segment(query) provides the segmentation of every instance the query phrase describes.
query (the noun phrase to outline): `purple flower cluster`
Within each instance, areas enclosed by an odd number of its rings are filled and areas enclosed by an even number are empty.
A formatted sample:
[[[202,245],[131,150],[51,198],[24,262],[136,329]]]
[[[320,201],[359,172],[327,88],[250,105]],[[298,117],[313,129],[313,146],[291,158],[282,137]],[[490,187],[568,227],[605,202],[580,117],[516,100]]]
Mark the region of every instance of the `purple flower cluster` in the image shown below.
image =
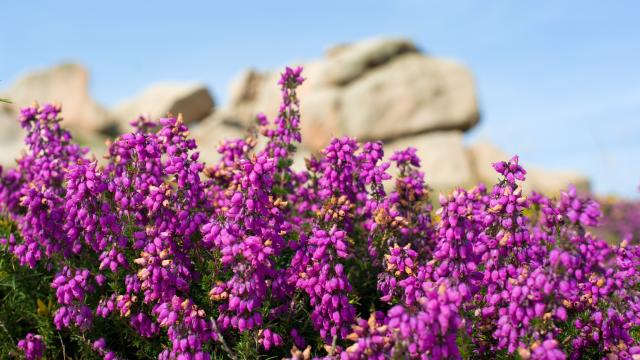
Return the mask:
[[[296,275],[296,287],[305,291],[310,298],[310,303],[313,309],[311,319],[315,327],[319,329],[320,335],[326,342],[331,343],[333,337],[345,338],[349,332],[349,327],[353,322],[355,315],[354,307],[349,303],[348,294],[352,289],[347,277],[344,266],[339,260],[349,258],[349,247],[346,241],[346,233],[333,227],[330,231],[315,229],[307,242],[307,246],[298,251],[292,261],[292,267],[303,269],[300,273]]]
[[[385,232],[385,245],[392,246],[396,245],[405,246],[409,244],[422,255],[423,260],[432,252],[435,245],[435,236],[431,216],[432,208],[429,197],[429,189],[425,186],[424,173],[419,170],[421,160],[417,157],[415,147],[395,152],[390,158],[400,172],[395,180],[395,187],[388,197],[384,197],[377,202],[377,207],[374,213],[373,223],[368,230],[375,234]]]
[[[90,272],[86,269],[78,269],[73,272],[69,268],[65,267],[53,280],[51,287],[56,290],[56,295],[57,301],[61,306],[56,312],[54,318],[54,323],[58,329],[72,325],[85,329],[89,328],[91,325],[93,314],[90,308],[84,302],[85,296],[89,293],[93,292],[94,287],[90,280]]]
[[[18,342],[18,346],[24,353],[26,360],[36,360],[42,358],[45,349],[45,345],[41,336],[28,333],[25,338]]]
[[[333,139],[321,153],[307,160],[307,169],[298,173],[291,168],[300,133],[301,112],[296,90],[304,81],[301,68],[287,68],[279,81],[283,101],[272,123],[262,114],[246,138],[227,141],[218,148],[222,160],[205,166],[200,160],[197,146],[181,118],[162,118],[156,123],[142,117],[133,122],[134,130],[112,141],[102,164],[86,154],[61,127],[60,108],[49,106],[22,109],[21,124],[27,131],[26,150],[14,170],[0,170],[0,214],[16,223],[19,231],[0,240],[0,247],[31,268],[41,265],[54,276],[50,285],[57,304],[52,320],[56,328],[86,340],[95,353],[105,359],[127,358],[126,347],[147,342],[159,359],[198,359],[279,356],[355,359],[480,357],[488,353],[527,359],[577,359],[595,354],[611,359],[640,358],[640,248],[637,230],[622,228],[619,242],[607,242],[593,231],[602,217],[598,202],[582,196],[572,186],[557,199],[534,193],[526,198],[526,172],[516,157],[492,165],[501,179],[492,187],[457,188],[440,196],[435,212],[415,148],[398,151],[386,159],[382,142],[361,143],[350,137]],[[44,344],[41,336],[30,334],[17,345],[29,360],[43,356]],[[95,329],[111,322],[126,325],[137,339],[113,339]],[[390,176],[390,167],[397,167],[397,177]],[[259,147],[258,135],[267,140]]]
[[[99,338],[99,339],[93,342],[92,347],[94,351],[102,356],[106,360],[117,360],[117,356],[113,351],[109,351],[106,346],[107,346],[106,341],[104,338]]]
[[[589,199],[582,199],[578,197],[575,186],[570,186],[567,192],[562,192],[560,201],[557,209],[563,214],[574,224],[579,224],[583,226],[596,226],[598,223],[598,219],[600,216],[600,206],[596,201]]]
[[[448,287],[450,283],[442,282],[436,289],[434,283],[426,282],[422,286],[422,294],[418,303],[413,306],[407,306],[400,304],[394,306],[385,314],[381,312],[372,313],[368,321],[359,319],[348,338],[355,342],[341,354],[342,359],[356,359],[365,358],[384,359],[389,357],[396,358],[440,359],[458,358],[461,356],[457,343],[458,333],[464,323],[460,311],[461,302],[467,296],[465,287]]]
[[[18,169],[7,172],[2,181],[4,198],[2,208],[16,215],[15,220],[18,224],[24,241],[11,249],[22,265],[27,265],[33,268],[43,256],[51,257],[55,254],[69,255],[80,252],[80,243],[69,240],[60,224],[64,223],[65,212],[64,208],[65,196],[64,181],[67,169],[85,156],[87,151],[72,143],[70,133],[60,127],[59,114],[61,108],[50,105],[44,107],[23,109],[20,117],[21,125],[28,132],[25,141],[27,149],[22,158],[17,161]]]

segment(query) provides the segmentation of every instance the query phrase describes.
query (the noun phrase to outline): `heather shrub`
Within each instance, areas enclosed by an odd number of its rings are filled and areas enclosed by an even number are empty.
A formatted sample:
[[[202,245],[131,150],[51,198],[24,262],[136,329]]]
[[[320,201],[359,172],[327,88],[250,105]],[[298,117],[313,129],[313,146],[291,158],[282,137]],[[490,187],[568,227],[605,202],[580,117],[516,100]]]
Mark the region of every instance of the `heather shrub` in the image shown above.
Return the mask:
[[[517,157],[493,164],[500,181],[491,187],[460,188],[433,198],[414,148],[385,155],[382,142],[360,143],[349,137],[333,139],[318,157],[308,158],[305,171],[292,171],[293,155],[300,140],[300,112],[296,90],[303,82],[300,68],[286,69],[281,78],[282,102],[278,116],[271,122],[261,114],[245,138],[226,141],[217,149],[222,159],[216,164],[202,164],[197,146],[180,118],[135,119],[132,132],[113,140],[102,164],[76,143],[61,125],[61,109],[50,105],[22,109],[20,122],[27,131],[26,148],[15,169],[0,171],[0,352],[3,358],[210,359],[292,358],[379,359],[429,358],[612,359],[639,358],[638,333],[640,247],[633,232],[617,243],[605,241],[594,232],[601,218],[601,205],[570,188],[555,200],[538,193],[525,197],[526,174]],[[390,176],[392,166],[397,168],[397,177]]]

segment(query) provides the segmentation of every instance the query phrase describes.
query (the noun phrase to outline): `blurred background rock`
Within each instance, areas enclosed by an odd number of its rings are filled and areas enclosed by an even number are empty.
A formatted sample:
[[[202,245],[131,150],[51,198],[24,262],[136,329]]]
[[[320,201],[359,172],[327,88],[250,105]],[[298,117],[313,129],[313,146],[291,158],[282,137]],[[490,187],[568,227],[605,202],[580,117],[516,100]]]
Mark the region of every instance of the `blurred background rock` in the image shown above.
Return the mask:
[[[468,147],[463,142],[464,133],[478,124],[480,115],[473,76],[470,70],[456,61],[423,54],[408,38],[373,38],[350,44],[344,44],[328,49],[324,57],[307,63],[291,64],[304,66],[308,81],[300,88],[303,142],[298,154],[297,167],[304,165],[303,158],[318,153],[333,137],[350,136],[362,140],[383,140],[388,154],[411,146],[417,149],[430,185],[437,190],[446,191],[458,186],[470,186],[479,181],[490,183],[496,179],[490,163],[510,157],[491,143],[478,143]],[[281,94],[277,84],[280,69],[262,72],[250,68],[238,75],[231,85],[228,105],[216,109],[211,93],[205,85],[195,83],[173,84],[163,83],[151,85],[140,94],[109,109],[99,106],[89,95],[88,70],[80,64],[62,64],[51,68],[27,74],[1,94],[14,102],[16,106],[4,106],[2,116],[9,119],[18,117],[18,109],[35,101],[63,103],[64,123],[78,139],[99,154],[107,137],[130,131],[129,122],[142,115],[156,118],[172,114],[182,114],[201,148],[202,159],[211,164],[219,158],[214,150],[221,141],[243,136],[246,129],[255,123],[256,114],[263,112],[271,120],[277,115]],[[588,192],[590,183],[587,177],[577,173],[530,168],[528,190],[557,193],[571,183]],[[17,122],[5,120],[7,138],[0,142],[3,166],[11,166],[13,159],[19,155],[21,140]]]
[[[301,89],[303,142],[295,166],[303,167],[303,158],[318,152],[334,136],[348,135],[363,140],[383,140],[388,153],[409,146],[417,147],[429,183],[438,190],[496,180],[489,163],[519,154],[529,172],[527,189],[555,193],[572,183],[584,190],[635,197],[640,173],[629,166],[640,153],[640,123],[631,114],[640,109],[637,85],[640,75],[622,55],[638,55],[639,43],[627,41],[640,33],[626,10],[637,7],[632,3],[609,6],[572,2],[560,4],[490,2],[482,5],[461,0],[446,6],[432,2],[404,1],[367,6],[331,2],[320,6],[287,2],[270,6],[252,2],[250,12],[244,12],[239,4],[216,7],[193,1],[178,9],[160,1],[155,7],[117,2],[109,7],[70,2],[49,10],[26,5],[11,5],[2,16],[0,28],[10,34],[0,45],[0,54],[13,54],[15,58],[0,57],[0,98],[9,98],[14,104],[0,104],[0,164],[11,165],[22,147],[22,132],[15,121],[20,107],[37,102],[61,102],[66,123],[76,138],[100,154],[105,150],[104,140],[129,130],[129,122],[139,115],[159,116],[181,113],[201,147],[202,158],[209,163],[217,159],[215,148],[222,139],[241,137],[260,111],[273,118],[279,105],[278,74],[284,65],[304,65],[307,81]],[[41,17],[57,24],[50,32],[67,36],[48,43]],[[126,74],[108,77],[88,68],[105,68],[124,67]],[[20,17],[30,20],[30,28],[14,26]],[[369,36],[381,33],[404,33],[412,36]],[[235,61],[234,70],[212,79]],[[38,48],[37,41],[43,41],[35,58],[25,56]],[[52,61],[63,53],[74,61]],[[251,56],[243,71],[241,57]],[[111,95],[105,96],[104,83],[109,83]],[[438,48],[443,48],[454,57],[439,54]],[[197,74],[200,68],[214,69]]]

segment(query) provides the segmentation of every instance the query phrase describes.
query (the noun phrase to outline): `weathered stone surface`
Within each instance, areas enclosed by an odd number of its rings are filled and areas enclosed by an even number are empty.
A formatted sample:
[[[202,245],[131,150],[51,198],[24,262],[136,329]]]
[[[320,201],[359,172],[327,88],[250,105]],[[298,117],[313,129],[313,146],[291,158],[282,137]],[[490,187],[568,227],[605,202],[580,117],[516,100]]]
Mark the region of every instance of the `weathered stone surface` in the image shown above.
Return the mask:
[[[369,69],[383,64],[400,54],[417,51],[416,47],[410,40],[399,38],[372,38],[357,43],[338,46],[328,50],[324,68],[321,74],[323,81],[329,84],[341,86],[349,83],[361,76]]]
[[[232,82],[229,88],[230,98],[229,103],[225,110],[239,119],[246,125],[254,124],[255,116],[259,113],[264,113],[269,119],[273,119],[278,113],[281,100],[281,94],[279,82],[281,69],[265,72],[260,72],[254,69],[242,71]],[[303,64],[305,81],[303,86],[297,88],[298,96],[301,100],[301,106],[305,106],[306,102],[318,92],[329,89],[333,90],[338,88],[325,86],[321,81],[324,63],[320,61],[315,61]],[[295,66],[298,64],[294,63],[288,66]]]
[[[247,126],[255,118],[256,112],[256,103],[260,97],[264,96],[264,92],[269,91],[266,87],[268,74],[259,72],[253,69],[248,69],[239,74],[236,78],[233,79],[229,88],[229,108],[233,109],[233,114]],[[270,92],[277,93],[277,86],[274,82]],[[272,115],[277,109],[270,109]]]
[[[91,98],[89,90],[89,74],[87,69],[77,64],[62,64],[48,69],[31,72],[18,79],[15,83],[3,92],[1,97],[10,99],[13,103],[9,115],[16,117],[22,107],[29,106],[35,101],[41,104],[48,103],[59,103],[63,106],[64,126],[77,133],[109,131],[113,124],[104,108],[98,104]]]
[[[190,127],[191,136],[196,140],[200,154],[200,159],[208,165],[216,163],[221,157],[217,150],[222,141],[243,138],[247,137],[247,132],[241,127],[228,122],[227,114],[220,112],[216,112],[194,126]]]
[[[374,67],[382,65],[394,57],[404,53],[418,51],[411,41],[400,38],[374,38],[351,44],[347,44],[330,48],[327,52],[325,58],[301,64],[304,68],[305,85],[299,89],[301,96],[306,97],[306,92],[319,87],[341,87],[358,78]],[[229,90],[230,98],[230,106],[235,109],[260,100],[264,108],[260,110],[269,116],[275,115],[280,98],[277,82],[279,78],[279,71],[262,72],[252,69],[248,69],[239,74],[232,82]],[[289,66],[296,66],[295,62]]]
[[[479,115],[475,95],[475,89],[471,74],[465,67],[452,61],[433,58],[418,54],[406,54],[383,66],[376,68],[345,88],[342,100],[342,121],[346,134],[363,139],[392,139],[412,134],[445,129],[455,129],[466,130],[478,123]]]
[[[408,40],[380,38],[334,48],[323,58],[302,64],[305,68],[304,75],[307,80],[297,91],[301,100],[303,145],[312,151],[317,151],[328,143],[331,137],[349,135],[363,140],[374,139],[391,140],[420,133],[450,129],[464,130],[471,128],[478,122],[479,114],[472,75],[464,66],[449,60],[433,58],[417,52],[416,46]],[[253,123],[256,114],[262,112],[272,119],[277,115],[281,97],[278,85],[279,71],[263,72],[250,70],[243,73],[233,82],[230,90],[231,99],[226,110],[234,115],[246,126]]]
[[[523,186],[525,192],[537,191],[551,196],[559,194],[559,192],[567,189],[570,184],[575,185],[579,190],[587,192],[590,190],[590,180],[585,176],[573,171],[565,170],[550,170],[526,164],[523,165],[527,171],[526,180]],[[507,160],[511,157],[496,146],[486,141],[474,144],[469,147],[469,154],[472,161],[474,171],[479,181],[481,181],[490,186],[498,181],[499,176],[492,167],[492,163]]]
[[[229,100],[231,104],[240,104],[244,102],[250,102],[255,100],[259,94],[258,92],[260,86],[264,80],[264,74],[261,73],[253,69],[248,69],[239,74],[232,82],[229,89]]]
[[[315,92],[313,96],[309,96],[306,101],[301,102],[301,115],[302,113],[301,132],[304,146],[313,151],[317,151],[323,148],[329,144],[331,138],[341,136],[344,132],[340,111],[341,105],[341,90],[333,88],[320,88]]]
[[[149,87],[133,99],[124,102],[113,109],[113,114],[117,119],[120,126],[120,131],[128,131],[130,122],[141,115],[148,115],[152,118],[163,117],[170,113],[176,116],[181,113],[186,124],[191,124],[196,123],[204,119],[213,111],[214,103],[212,96],[206,86],[201,84],[160,83]]]
[[[445,192],[457,186],[470,186],[481,180],[491,186],[498,178],[491,166],[492,162],[507,159],[508,155],[490,143],[478,143],[465,150],[462,133],[477,124],[479,115],[474,82],[470,71],[459,63],[422,54],[411,41],[397,38],[379,38],[330,48],[323,58],[302,63],[306,82],[297,90],[301,102],[303,142],[295,156],[294,169],[304,169],[304,158],[326,146],[332,137],[351,136],[362,140],[385,140],[388,157],[396,150],[412,146],[418,149],[428,185]],[[216,150],[222,140],[247,137],[246,128],[254,124],[256,114],[263,112],[273,121],[278,112],[281,96],[278,84],[281,69],[264,72],[250,69],[239,75],[230,87],[230,101],[224,109],[216,109],[212,96],[203,84],[160,84],[149,87],[136,97],[117,106],[111,114],[91,99],[88,88],[89,72],[80,65],[66,64],[26,75],[0,95],[14,101],[13,105],[0,104],[0,164],[12,166],[22,150],[24,133],[15,119],[21,106],[29,106],[34,99],[40,102],[62,102],[64,124],[83,145],[91,146],[99,156],[105,150],[103,134],[113,130],[128,131],[130,122],[140,115],[148,115],[153,118],[182,113],[200,147],[201,158],[210,165],[221,157]],[[572,183],[582,190],[589,190],[589,179],[575,172],[545,170],[525,164],[528,174],[525,191],[536,190],[555,195]],[[260,137],[258,148],[267,140]]]
[[[391,156],[394,151],[406,149],[408,147],[413,147],[417,149],[417,154],[421,160],[421,169],[425,174],[425,178],[428,185],[439,191],[447,191],[457,187],[466,187],[475,184],[476,180],[472,168],[471,162],[468,156],[463,143],[463,133],[460,131],[445,131],[407,137],[384,145],[387,158]],[[395,167],[391,167],[391,172],[396,171]]]
[[[247,120],[243,122],[247,125],[251,125],[255,124],[255,116],[259,113],[264,113],[271,121],[277,116],[281,100],[281,94],[278,82],[280,75],[278,71],[263,74],[263,80],[259,85],[258,95],[254,102],[249,103],[247,107],[247,114],[242,114],[242,118]],[[235,111],[230,111],[230,113],[235,113]]]

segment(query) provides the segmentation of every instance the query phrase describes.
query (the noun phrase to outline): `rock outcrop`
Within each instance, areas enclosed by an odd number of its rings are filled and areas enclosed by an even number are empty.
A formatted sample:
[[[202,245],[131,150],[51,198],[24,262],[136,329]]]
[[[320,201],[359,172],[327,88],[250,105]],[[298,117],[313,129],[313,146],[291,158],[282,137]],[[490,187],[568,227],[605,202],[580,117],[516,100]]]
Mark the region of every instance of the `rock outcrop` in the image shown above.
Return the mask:
[[[473,78],[469,69],[454,61],[436,58],[420,53],[414,44],[407,40],[391,38],[369,40],[351,45],[344,45],[328,50],[325,58],[305,64],[305,76],[310,80],[299,90],[302,98],[301,110],[306,115],[302,127],[304,145],[311,150],[318,150],[334,136],[348,135],[364,140],[374,139],[393,140],[406,136],[442,130],[466,130],[478,123],[479,115]],[[262,112],[271,117],[277,114],[280,93],[275,85],[279,76],[278,72],[260,72],[249,70],[240,75],[231,87],[231,100],[226,110],[235,116],[243,124],[251,123],[257,113]]]
[[[140,115],[149,116],[153,118],[163,117],[170,113],[174,115],[182,114],[185,123],[192,124],[199,122],[207,117],[214,110],[214,101],[207,87],[202,84],[190,84],[164,83],[153,85],[142,91],[139,95],[116,106],[112,111],[113,115],[117,120],[120,132],[124,132],[129,131],[130,127],[129,123],[134,120]]]
[[[387,157],[396,151],[410,146],[417,148],[428,183],[437,190],[446,191],[458,186],[469,186],[479,181],[492,185],[498,178],[491,166],[492,162],[510,158],[491,144],[480,143],[467,148],[463,142],[464,132],[474,127],[479,121],[480,115],[473,76],[465,66],[452,60],[438,58],[422,53],[410,40],[393,38],[377,38],[330,48],[323,58],[302,63],[307,80],[298,90],[301,101],[303,144],[296,158],[298,166],[302,166],[304,156],[315,153],[327,145],[333,136],[351,136],[363,140],[384,140]],[[260,71],[249,69],[240,74],[231,84],[229,102],[222,112],[225,116],[209,116],[194,132],[201,138],[200,142],[218,142],[224,138],[238,135],[239,128],[227,125],[234,122],[245,128],[254,123],[256,114],[263,112],[272,120],[277,114],[280,102],[280,93],[278,87],[279,71]],[[555,194],[572,183],[584,190],[588,190],[590,181],[582,175],[566,171],[548,171],[527,165],[529,173],[526,189]],[[210,155],[209,161],[217,159],[217,155]],[[201,129],[210,129],[204,136]]]
[[[200,154],[200,159],[208,164],[215,164],[221,157],[217,150],[220,144],[225,140],[231,140],[245,138],[248,134],[246,130],[239,125],[234,123],[230,123],[225,119],[225,115],[220,112],[216,112],[197,124],[190,127],[191,136],[196,140]]]
[[[463,141],[463,133],[460,131],[442,131],[419,135],[409,136],[390,143],[385,143],[385,153],[389,158],[395,151],[405,149],[409,147],[413,147],[417,149],[417,154],[421,160],[421,169],[424,173],[428,184],[432,187],[439,190],[447,190],[459,186],[466,187],[474,185],[476,181],[476,176],[473,170],[471,161],[465,149]]]
[[[297,90],[301,101],[303,143],[295,155],[294,168],[304,169],[304,158],[317,153],[328,144],[332,137],[351,136],[363,141],[384,140],[387,160],[394,151],[411,146],[417,149],[428,184],[439,191],[447,191],[457,186],[467,187],[481,181],[489,185],[495,183],[497,176],[491,166],[492,162],[508,159],[508,155],[490,143],[480,142],[468,147],[463,143],[464,132],[472,128],[479,122],[480,114],[473,77],[469,69],[454,60],[438,58],[422,52],[410,40],[399,38],[378,38],[333,47],[321,58],[302,63],[306,82]],[[13,105],[0,105],[0,164],[11,165],[22,149],[23,131],[15,120],[21,106],[30,105],[32,101],[62,103],[65,124],[82,142],[98,151],[98,157],[105,147],[103,133],[128,132],[132,121],[142,114],[154,118],[181,114],[198,144],[202,159],[210,165],[221,157],[216,150],[222,140],[247,137],[246,128],[254,124],[256,115],[263,111],[271,120],[277,115],[281,96],[277,83],[280,76],[280,69],[272,71],[245,70],[232,82],[227,106],[217,109],[210,91],[203,84],[156,84],[108,111],[91,99],[88,88],[89,74],[81,65],[66,64],[26,75],[0,95],[14,101]],[[589,179],[575,172],[546,170],[525,164],[529,174],[524,190],[556,194],[572,183],[582,190],[589,190]]]
[[[19,109],[31,105],[35,100],[39,103],[60,103],[64,109],[64,125],[70,129],[76,134],[83,137],[98,133],[111,131],[113,123],[106,109],[93,100],[89,91],[89,73],[86,68],[78,64],[69,63],[55,66],[51,68],[32,72],[23,76],[7,89],[2,92],[0,97],[10,99],[13,104],[4,108],[10,117],[15,118],[19,115]]]

